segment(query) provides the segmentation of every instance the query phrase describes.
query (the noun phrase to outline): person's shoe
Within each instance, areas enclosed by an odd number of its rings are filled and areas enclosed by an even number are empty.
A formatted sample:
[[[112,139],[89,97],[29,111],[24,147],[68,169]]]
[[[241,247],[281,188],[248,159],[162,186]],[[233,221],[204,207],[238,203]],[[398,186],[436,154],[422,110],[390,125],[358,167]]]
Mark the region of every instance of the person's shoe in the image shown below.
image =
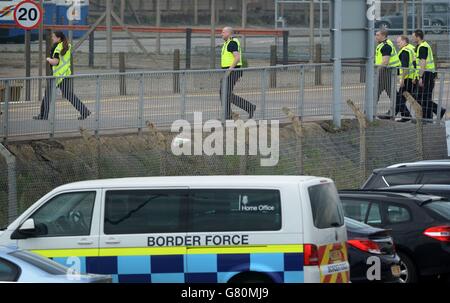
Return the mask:
[[[376,116],[380,119],[384,119],[386,120],[391,119],[391,115],[390,111],[389,111],[384,114]]]
[[[47,120],[49,119],[40,115],[38,115],[36,116],[31,117],[34,119],[32,120]]]
[[[79,120],[84,120],[90,116],[91,114],[91,112],[88,112],[87,114],[79,116],[78,119]]]
[[[396,118],[395,121],[398,122],[405,123],[403,122],[408,122],[412,119],[404,118]]]

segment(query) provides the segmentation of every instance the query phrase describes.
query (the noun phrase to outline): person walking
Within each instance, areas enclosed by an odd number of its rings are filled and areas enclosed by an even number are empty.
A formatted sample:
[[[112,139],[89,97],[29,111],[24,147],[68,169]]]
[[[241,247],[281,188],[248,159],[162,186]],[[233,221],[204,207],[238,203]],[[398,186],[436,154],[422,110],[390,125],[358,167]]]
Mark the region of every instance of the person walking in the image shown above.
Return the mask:
[[[57,31],[52,34],[52,39],[53,45],[51,53],[51,57],[47,58],[46,60],[52,67],[54,77],[56,77],[56,86],[62,91],[62,96],[70,102],[80,114],[78,120],[85,120],[91,113],[88,109],[73,92],[73,80],[66,78],[72,74],[71,67],[71,46],[68,41],[63,32]],[[41,103],[40,111],[39,115],[32,117],[36,120],[48,120],[51,98],[51,86],[48,85]]]
[[[403,95],[404,92],[407,92],[414,96],[415,87],[417,76],[415,66],[415,51],[413,46],[409,44],[409,40],[407,36],[403,35],[397,38],[397,44],[400,50],[398,53],[399,59],[401,64],[401,68],[399,70],[399,89],[397,95],[395,110],[395,116],[400,112],[402,117],[398,122],[405,122],[410,121],[411,115],[406,105],[406,99]]]
[[[423,118],[431,120],[433,119],[433,113],[438,114],[438,105],[433,100],[433,91],[435,86],[436,70],[432,48],[427,41],[424,41],[424,34],[422,30],[415,30],[412,36],[416,44],[416,62],[419,73],[418,88],[418,102],[421,104],[423,112]],[[440,117],[443,118],[446,112],[446,108],[441,108]]]
[[[248,112],[250,120],[253,116],[257,105],[255,105],[243,98],[233,93],[234,87],[244,73],[241,69],[243,60],[242,55],[242,51],[239,40],[233,37],[234,33],[232,27],[224,27],[222,31],[222,37],[224,42],[221,53],[221,69],[228,69],[226,76],[220,81],[220,96],[222,101],[223,87],[223,81],[226,80],[226,105],[225,116],[227,120],[232,118],[231,115],[231,103]]]

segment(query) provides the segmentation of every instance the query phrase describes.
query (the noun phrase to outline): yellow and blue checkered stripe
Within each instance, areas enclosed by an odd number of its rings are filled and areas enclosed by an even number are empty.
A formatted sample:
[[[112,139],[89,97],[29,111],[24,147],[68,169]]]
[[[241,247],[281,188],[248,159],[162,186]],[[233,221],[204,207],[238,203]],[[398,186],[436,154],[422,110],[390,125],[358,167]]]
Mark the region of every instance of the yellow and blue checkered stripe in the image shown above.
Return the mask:
[[[112,275],[113,282],[158,283],[226,283],[234,276],[242,272],[252,271],[265,273],[276,283],[304,283],[303,258],[303,246],[299,245],[284,245],[221,247],[197,247],[193,248],[179,247],[137,248],[88,249],[66,250],[40,250],[35,252],[54,259],[58,263],[68,266],[67,262],[69,257],[79,257],[82,272]]]

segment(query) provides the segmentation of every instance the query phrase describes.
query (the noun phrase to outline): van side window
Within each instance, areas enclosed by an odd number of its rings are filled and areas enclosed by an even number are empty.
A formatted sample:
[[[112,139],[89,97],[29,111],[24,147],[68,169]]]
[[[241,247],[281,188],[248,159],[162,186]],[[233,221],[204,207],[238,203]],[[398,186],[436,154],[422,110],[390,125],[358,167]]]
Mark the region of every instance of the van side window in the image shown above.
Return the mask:
[[[191,216],[189,219],[189,229],[193,232],[213,232],[242,231],[269,231],[281,229],[281,211],[280,194],[278,190],[252,189],[200,189],[196,190],[191,190]]]
[[[313,216],[314,224],[317,228],[322,229],[328,228],[337,227],[344,225],[344,218],[342,206],[339,196],[335,186],[333,183],[325,183],[323,184],[315,185],[308,188],[311,205]]]
[[[183,225],[183,210],[187,209],[186,203],[187,193],[185,190],[114,190],[106,192],[105,205],[104,234],[128,234],[161,233],[173,233],[186,231]]]
[[[45,237],[72,236],[85,236],[90,234],[91,223],[96,194],[95,192],[74,192],[61,194],[53,198],[36,211],[30,218],[34,219],[36,228],[40,230],[39,237]]]

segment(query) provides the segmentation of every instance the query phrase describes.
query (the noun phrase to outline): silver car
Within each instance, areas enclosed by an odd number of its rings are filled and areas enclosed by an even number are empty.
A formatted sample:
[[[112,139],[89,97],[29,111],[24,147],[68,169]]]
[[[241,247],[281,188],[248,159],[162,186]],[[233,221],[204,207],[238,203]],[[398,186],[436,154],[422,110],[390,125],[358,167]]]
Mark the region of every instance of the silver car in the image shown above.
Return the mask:
[[[30,252],[10,247],[0,246],[0,282],[52,283],[111,283],[112,279],[110,276],[86,274],[79,274],[69,268],[59,264],[49,259]]]

